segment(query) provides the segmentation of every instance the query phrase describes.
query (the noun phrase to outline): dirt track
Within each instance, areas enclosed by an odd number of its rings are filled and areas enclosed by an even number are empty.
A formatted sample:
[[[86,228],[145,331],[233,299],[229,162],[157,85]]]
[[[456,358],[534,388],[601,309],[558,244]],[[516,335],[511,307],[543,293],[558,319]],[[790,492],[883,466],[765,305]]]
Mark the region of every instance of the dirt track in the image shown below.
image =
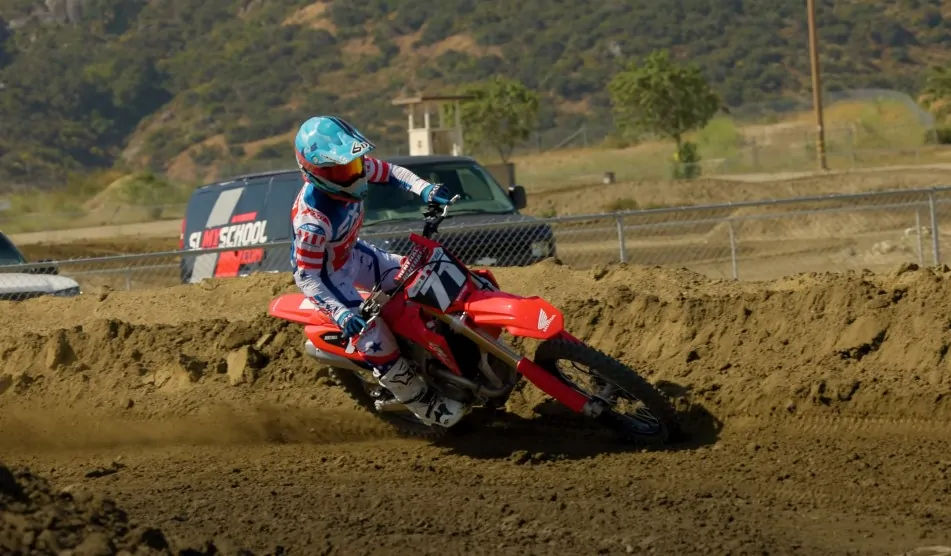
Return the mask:
[[[263,317],[268,299],[290,286],[289,276],[261,276],[201,285],[31,301],[5,306],[0,318],[0,451],[8,464],[27,465],[61,487],[113,496],[135,523],[152,525],[177,538],[225,538],[264,554],[282,545],[294,554],[424,552],[428,553],[901,554],[917,547],[951,544],[948,442],[951,438],[951,368],[946,353],[950,344],[951,271],[904,267],[886,275],[807,275],[766,283],[717,282],[686,271],[617,267],[581,272],[549,263],[496,273],[510,290],[543,295],[565,311],[570,329],[583,339],[645,372],[689,411],[690,439],[668,451],[630,451],[544,411],[543,398],[530,386],[510,401],[508,416],[439,447],[395,438],[372,418],[355,410],[322,372],[300,354],[300,330]]]

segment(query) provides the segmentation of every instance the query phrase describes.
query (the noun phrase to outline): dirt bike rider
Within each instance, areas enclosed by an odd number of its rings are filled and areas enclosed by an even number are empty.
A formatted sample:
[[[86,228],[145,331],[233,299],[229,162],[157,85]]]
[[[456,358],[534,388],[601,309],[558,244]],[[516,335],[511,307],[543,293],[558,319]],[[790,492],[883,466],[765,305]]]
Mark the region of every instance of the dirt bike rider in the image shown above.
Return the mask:
[[[357,238],[365,216],[363,202],[368,190],[367,183],[385,184],[415,193],[426,201],[446,205],[451,197],[443,186],[429,183],[405,168],[367,156],[376,147],[344,119],[328,116],[316,116],[305,121],[298,130],[295,141],[296,159],[305,181],[292,209],[294,236],[291,257],[296,285],[313,303],[335,321],[348,341],[355,337],[355,347],[374,368],[374,377],[423,422],[430,425],[452,426],[464,415],[467,408],[462,402],[443,397],[427,386],[408,360],[400,354],[393,334],[382,320],[376,319],[369,325],[354,311],[362,300],[355,287],[369,289],[380,280],[384,280],[383,289],[388,292],[396,286],[395,277],[403,257],[383,251]]]

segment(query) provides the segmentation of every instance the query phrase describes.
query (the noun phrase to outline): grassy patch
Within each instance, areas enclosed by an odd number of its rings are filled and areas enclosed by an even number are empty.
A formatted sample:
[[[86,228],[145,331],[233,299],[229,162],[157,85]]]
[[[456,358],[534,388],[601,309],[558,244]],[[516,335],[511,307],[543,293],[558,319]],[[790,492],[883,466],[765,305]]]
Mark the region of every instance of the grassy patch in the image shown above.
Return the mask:
[[[918,119],[918,114],[911,106],[892,100],[845,101],[829,105],[825,111],[825,139],[828,164],[831,169],[857,168],[942,161],[945,151],[941,146],[927,145],[929,130]],[[745,173],[810,171],[816,168],[814,115],[807,111],[764,123],[740,123],[727,116],[719,116],[702,129],[687,138],[698,145],[704,176]],[[607,146],[546,152],[515,157],[518,181],[532,192],[599,183],[606,172],[613,172],[618,182],[663,179],[669,175],[673,143],[668,141],[651,141],[621,148]]]
[[[12,208],[0,214],[0,228],[6,233],[16,233],[137,223],[180,218],[184,216],[184,207],[193,189],[192,185],[172,182],[156,174],[145,172],[124,175],[117,171],[105,171],[82,176],[71,176],[64,188],[52,191],[31,191],[8,196]]]

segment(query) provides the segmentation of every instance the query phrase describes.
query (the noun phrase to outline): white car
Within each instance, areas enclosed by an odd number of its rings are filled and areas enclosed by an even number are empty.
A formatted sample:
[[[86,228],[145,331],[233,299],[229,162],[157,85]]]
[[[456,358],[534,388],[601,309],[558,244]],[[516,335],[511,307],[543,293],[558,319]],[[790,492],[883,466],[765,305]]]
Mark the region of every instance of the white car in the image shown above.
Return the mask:
[[[4,234],[0,232],[0,300],[21,300],[46,295],[67,297],[81,295],[81,288],[75,280],[65,277],[56,275],[59,270],[54,266],[28,269],[24,271],[6,270],[4,266],[28,264],[24,256]]]

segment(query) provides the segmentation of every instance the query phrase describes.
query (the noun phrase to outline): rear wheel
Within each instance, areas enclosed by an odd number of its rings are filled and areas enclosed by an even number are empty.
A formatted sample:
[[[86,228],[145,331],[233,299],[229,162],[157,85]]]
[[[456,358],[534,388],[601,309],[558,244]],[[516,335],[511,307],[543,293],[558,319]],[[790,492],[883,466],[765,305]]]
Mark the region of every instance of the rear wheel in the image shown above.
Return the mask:
[[[620,433],[626,439],[640,444],[659,445],[668,442],[676,433],[677,424],[676,411],[663,394],[634,371],[616,360],[589,346],[560,338],[545,340],[536,350],[535,362],[573,388],[591,398],[602,402],[604,408],[597,420]],[[571,377],[576,374],[582,375],[582,381]]]
[[[377,410],[375,406],[375,398],[373,393],[383,389],[368,370],[365,375],[346,369],[331,368],[330,374],[337,382],[358,405],[396,429],[402,435],[434,441],[443,438],[449,433],[449,429],[437,425],[429,426],[419,421],[414,414],[400,404],[395,404],[392,409]]]

